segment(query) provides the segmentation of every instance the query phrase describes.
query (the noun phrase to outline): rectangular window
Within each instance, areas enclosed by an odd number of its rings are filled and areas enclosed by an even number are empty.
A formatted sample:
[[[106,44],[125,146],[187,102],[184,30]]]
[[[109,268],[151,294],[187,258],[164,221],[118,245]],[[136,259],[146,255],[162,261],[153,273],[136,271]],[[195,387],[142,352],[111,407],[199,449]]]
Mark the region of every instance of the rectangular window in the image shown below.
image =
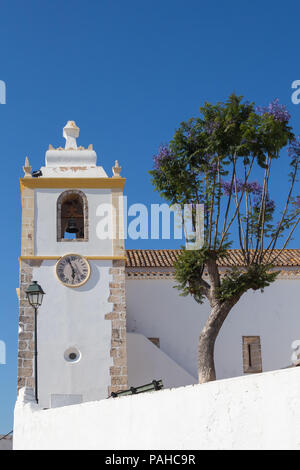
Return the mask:
[[[158,338],[152,337],[147,339],[153,343],[153,344],[159,348],[160,348],[160,339]]]
[[[243,336],[243,367],[244,373],[258,373],[262,372],[262,362],[261,349],[260,336]]]

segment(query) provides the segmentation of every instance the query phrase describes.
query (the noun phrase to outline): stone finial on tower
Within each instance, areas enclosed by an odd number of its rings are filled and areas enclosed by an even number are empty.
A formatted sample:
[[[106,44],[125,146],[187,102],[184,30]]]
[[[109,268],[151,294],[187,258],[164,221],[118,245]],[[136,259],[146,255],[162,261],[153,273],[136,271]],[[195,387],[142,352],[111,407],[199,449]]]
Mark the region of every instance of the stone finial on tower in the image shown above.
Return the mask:
[[[78,138],[79,134],[79,129],[76,125],[75,121],[68,121],[66,125],[63,130],[63,136],[66,140],[65,149],[73,150],[77,150],[77,145],[76,138]]]
[[[115,165],[116,166],[112,167],[113,175],[113,177],[120,177],[121,173],[122,167],[119,166],[118,160],[115,161]]]
[[[27,156],[26,155],[25,162],[25,163],[23,167],[24,173],[24,177],[32,177],[31,172],[32,168],[29,164],[29,160]]]

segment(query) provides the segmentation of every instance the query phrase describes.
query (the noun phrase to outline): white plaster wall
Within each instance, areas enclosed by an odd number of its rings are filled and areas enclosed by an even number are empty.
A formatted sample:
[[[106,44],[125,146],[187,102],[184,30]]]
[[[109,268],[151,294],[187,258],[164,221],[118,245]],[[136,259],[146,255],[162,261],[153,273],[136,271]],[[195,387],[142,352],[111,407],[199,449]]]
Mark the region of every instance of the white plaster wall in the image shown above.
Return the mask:
[[[156,380],[163,379],[163,384],[165,388],[175,387],[197,383],[197,379],[188,373],[160,349],[156,346],[143,335],[135,333],[127,333],[127,347],[128,369],[128,382],[129,386],[138,386],[146,384]]]
[[[21,392],[15,408],[14,437],[14,450],[29,449],[109,449],[113,450],[144,449],[186,449],[190,450],[195,449],[300,449],[300,368],[293,368],[283,370],[174,389],[88,403],[43,411],[38,411],[34,402],[23,404]]]
[[[79,242],[57,242],[57,221],[56,214],[57,200],[59,196],[66,189],[35,189],[35,235],[34,239],[35,245],[35,256],[46,256],[61,255],[74,252],[79,254],[86,255],[108,256],[112,254],[112,239],[106,239],[102,240],[97,237],[96,226],[102,217],[96,215],[97,208],[101,204],[111,204],[111,189],[79,189],[86,194],[88,202],[89,220],[89,242]]]
[[[261,336],[263,370],[267,371],[282,368],[291,364],[291,342],[300,337],[300,280],[278,280],[266,289],[264,293],[251,291],[245,294],[229,315],[222,328],[216,343],[215,356],[217,377],[220,379],[243,375],[242,352],[242,336]],[[190,297],[181,297],[178,290],[173,288],[174,283],[170,280],[127,280],[126,284],[127,294],[127,328],[129,332],[137,332],[149,337],[159,337],[161,349],[182,367],[193,376],[197,376],[197,347],[199,335],[209,313],[209,303],[198,304]]]
[[[109,285],[112,275],[108,273],[113,262],[95,260],[89,261],[91,266],[91,275],[87,283],[76,289],[63,286],[58,280],[55,273],[55,261],[48,260],[42,262],[41,266],[33,269],[33,279],[38,281],[46,293],[41,307],[38,312],[38,375],[39,401],[41,408],[50,408],[50,394],[62,394],[83,395],[83,401],[89,401],[107,397],[110,383],[109,368],[112,364],[112,360],[110,356],[111,342],[111,322],[105,319],[105,314],[111,312],[112,304],[107,301],[109,294]],[[71,347],[76,347],[82,354],[81,360],[77,363],[67,362],[64,357],[64,352]]]

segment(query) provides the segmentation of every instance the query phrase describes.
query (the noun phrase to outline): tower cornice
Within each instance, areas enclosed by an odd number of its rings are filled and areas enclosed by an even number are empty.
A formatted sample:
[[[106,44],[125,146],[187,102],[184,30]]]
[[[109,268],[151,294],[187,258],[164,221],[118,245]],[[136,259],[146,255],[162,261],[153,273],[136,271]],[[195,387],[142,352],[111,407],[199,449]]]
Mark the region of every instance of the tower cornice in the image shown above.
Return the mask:
[[[105,177],[101,178],[85,177],[82,178],[78,177],[70,178],[56,177],[58,178],[50,177],[40,177],[38,178],[33,178],[29,180],[29,178],[20,178],[21,187],[24,186],[31,188],[98,188],[119,188],[123,189],[125,184],[126,178],[120,177]]]
[[[50,177],[41,177],[37,178],[20,178],[21,196],[22,196],[23,187],[35,189],[39,188],[62,189],[73,189],[77,188],[94,189],[111,189],[118,188],[122,190],[124,189],[126,178],[120,177],[110,177],[97,178],[89,177],[81,178],[77,177],[71,178],[56,177],[58,178]]]
[[[125,256],[109,255],[105,256],[89,255],[82,256],[88,260],[91,260],[114,261],[118,260],[123,261],[127,261],[127,257]],[[19,262],[22,260],[44,261],[45,260],[56,260],[60,259],[63,255],[59,254],[51,256],[46,255],[42,256],[43,255],[37,256],[32,255],[20,256],[19,258]]]

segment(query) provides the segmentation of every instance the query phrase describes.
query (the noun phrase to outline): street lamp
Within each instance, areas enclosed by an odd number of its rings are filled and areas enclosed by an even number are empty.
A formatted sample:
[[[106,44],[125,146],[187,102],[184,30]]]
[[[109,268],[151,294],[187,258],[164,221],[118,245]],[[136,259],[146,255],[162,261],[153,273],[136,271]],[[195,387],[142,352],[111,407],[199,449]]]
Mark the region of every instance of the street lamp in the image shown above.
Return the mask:
[[[35,347],[35,396],[37,404],[38,402],[38,386],[37,363],[37,310],[41,305],[43,300],[44,292],[40,285],[34,280],[31,285],[29,285],[25,292],[28,300],[30,304],[34,309],[35,313],[35,331],[34,329],[35,335],[34,339]]]

